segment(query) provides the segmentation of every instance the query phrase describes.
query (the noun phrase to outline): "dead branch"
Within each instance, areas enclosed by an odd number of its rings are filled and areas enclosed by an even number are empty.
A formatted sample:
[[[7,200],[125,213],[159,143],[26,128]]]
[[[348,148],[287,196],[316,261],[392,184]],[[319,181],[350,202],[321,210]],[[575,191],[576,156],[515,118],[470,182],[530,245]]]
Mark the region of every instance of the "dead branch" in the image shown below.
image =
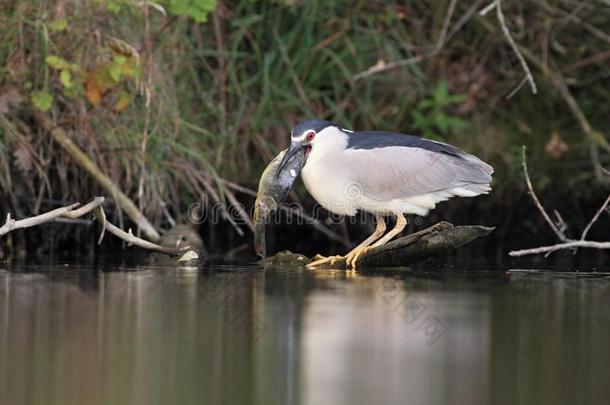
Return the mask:
[[[375,268],[402,267],[447,253],[488,234],[495,229],[482,226],[455,226],[447,222],[439,222],[433,226],[409,235],[399,238],[381,246],[373,248],[362,255],[357,262],[357,268],[361,270]],[[272,264],[277,266],[300,267],[307,264],[311,261],[305,256],[288,252],[279,252],[275,256],[260,260],[260,264]],[[335,261],[327,264],[328,268],[345,270],[346,266],[345,258],[339,258]]]
[[[43,214],[20,220],[16,220],[10,217],[12,216],[8,212],[5,224],[0,229],[0,236],[2,236],[13,230],[27,228],[51,221],[57,218],[67,214],[80,204],[76,203],[65,207],[61,207]]]
[[[133,234],[131,228],[126,232],[109,222],[107,220],[101,206],[96,209],[96,217],[103,225],[103,230],[105,230],[117,237],[127,242],[129,246],[135,245],[145,249],[173,256],[176,256],[190,249],[190,247],[179,248],[163,246],[138,237]],[[97,243],[100,244],[103,238],[103,231]]]
[[[592,226],[596,223],[600,216],[607,208],[610,203],[610,197],[609,195],[584,229],[579,240],[576,240],[567,238],[564,232],[566,226],[560,214],[555,210],[555,214],[561,224],[561,229],[553,222],[540,202],[532,186],[527,167],[526,158],[525,145],[522,150],[523,156],[523,165],[524,175],[529,194],[542,216],[561,242],[557,244],[541,247],[518,250],[509,252],[509,256],[521,256],[544,253],[546,255],[556,251],[569,249],[573,250],[579,248],[610,249],[610,242],[594,241],[590,241],[584,240]]]
[[[603,134],[593,128],[576,100],[571,93],[565,79],[559,71],[554,71],[525,46],[517,45],[520,52],[530,63],[540,70],[543,74],[557,90],[566,103],[576,119],[584,134],[588,138],[591,143],[591,155],[595,174],[598,181],[607,181],[602,178],[603,172],[599,169],[599,165],[597,155],[597,146],[610,153],[610,144],[605,138]],[[481,20],[483,24],[490,32],[494,32],[493,27],[484,20]],[[495,2],[489,5],[495,5]],[[488,6],[482,12],[489,8]]]
[[[537,87],[528,65],[514,40],[511,35],[506,23],[502,8],[502,0],[494,0],[494,1],[482,10],[479,15],[484,16],[495,7],[496,11],[496,15],[502,31],[507,41],[513,50],[519,61],[526,75],[527,82],[529,83],[533,95],[537,93]],[[522,82],[515,91],[511,92],[510,96],[514,95],[522,85]]]
[[[600,132],[593,129],[587,118],[571,93],[563,76],[558,72],[553,70],[525,46],[517,45],[520,52],[530,63],[540,70],[545,77],[549,79],[551,84],[557,89],[579,124],[584,133],[590,140],[593,144],[599,146],[610,153],[610,144]],[[482,20],[484,26],[492,33],[494,28],[483,20]]]
[[[581,236],[580,240],[585,240],[586,236],[590,229],[593,225],[598,219],[602,212],[604,212],[608,206],[610,202],[610,194],[605,201],[585,228],[582,233]]]
[[[533,188],[529,174],[527,166],[526,153],[526,148],[527,147],[523,146],[522,151],[522,165],[525,179],[528,191],[528,193],[532,199],[535,205],[542,215],[545,220],[559,239],[565,243],[568,239],[564,233],[560,230],[552,220],[540,202]]]
[[[565,250],[581,248],[610,249],[610,242],[603,242],[580,240],[570,240],[566,242],[553,245],[534,248],[512,251],[508,254],[513,257],[522,256],[536,254],[540,254],[544,253],[548,255],[553,252],[561,250]]]
[[[99,168],[72,140],[64,129],[55,125],[47,116],[37,112],[36,117],[43,129],[51,134],[53,138],[75,161],[78,165],[86,171],[115,199],[117,203],[148,238],[158,242],[160,235],[154,227],[146,218],[129,197],[123,193],[117,185],[105,174]]]
[[[130,245],[135,245],[150,250],[170,255],[179,255],[191,247],[185,247],[180,249],[171,247],[162,246],[152,242],[134,236],[131,230],[126,232],[107,221],[102,205],[106,199],[102,195],[94,198],[91,202],[79,208],[80,203],[76,203],[63,207],[32,217],[19,220],[12,219],[8,213],[5,224],[0,229],[0,237],[14,230],[26,228],[57,220],[63,218],[75,219],[92,212],[103,227],[97,244],[101,244],[106,230],[117,237],[125,241]]]

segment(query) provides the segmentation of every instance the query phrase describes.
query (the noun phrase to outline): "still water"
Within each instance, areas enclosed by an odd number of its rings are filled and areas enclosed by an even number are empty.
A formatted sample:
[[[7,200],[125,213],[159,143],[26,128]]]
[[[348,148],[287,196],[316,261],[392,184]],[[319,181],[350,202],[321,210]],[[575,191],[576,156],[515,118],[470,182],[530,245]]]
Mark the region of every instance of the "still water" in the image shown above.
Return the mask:
[[[405,404],[610,404],[610,275],[578,276],[571,274],[514,271],[438,277],[392,273],[354,274],[341,271],[322,271],[216,267],[199,270],[149,267],[99,269],[74,266],[0,268],[0,405],[43,404]]]

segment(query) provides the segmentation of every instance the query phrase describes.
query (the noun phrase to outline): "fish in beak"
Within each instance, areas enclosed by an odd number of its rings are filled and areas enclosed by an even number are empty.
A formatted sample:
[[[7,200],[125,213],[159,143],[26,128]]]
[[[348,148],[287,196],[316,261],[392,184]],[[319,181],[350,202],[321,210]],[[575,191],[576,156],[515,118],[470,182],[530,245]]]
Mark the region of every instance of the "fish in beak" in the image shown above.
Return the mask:
[[[253,218],[254,228],[254,246],[256,254],[260,257],[265,258],[266,252],[265,227],[271,215],[286,198],[290,189],[298,177],[305,162],[306,156],[305,149],[300,146],[294,148],[292,144],[291,147],[283,151],[276,157],[272,160],[263,172],[260,179]]]

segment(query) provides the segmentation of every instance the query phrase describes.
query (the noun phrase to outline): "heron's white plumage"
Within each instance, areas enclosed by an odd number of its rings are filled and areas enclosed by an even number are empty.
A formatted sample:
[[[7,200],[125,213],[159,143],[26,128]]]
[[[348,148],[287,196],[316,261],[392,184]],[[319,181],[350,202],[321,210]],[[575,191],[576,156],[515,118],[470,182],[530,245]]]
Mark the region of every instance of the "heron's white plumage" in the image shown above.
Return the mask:
[[[431,151],[423,148],[400,146],[387,146],[370,149],[346,149],[349,135],[334,126],[329,126],[318,133],[312,143],[312,149],[302,171],[302,178],[310,194],[324,207],[330,211],[338,214],[353,215],[359,210],[382,214],[411,213],[425,216],[438,203],[454,196],[471,197],[486,193],[490,190],[489,184],[493,169],[475,156],[462,152],[457,156]]]

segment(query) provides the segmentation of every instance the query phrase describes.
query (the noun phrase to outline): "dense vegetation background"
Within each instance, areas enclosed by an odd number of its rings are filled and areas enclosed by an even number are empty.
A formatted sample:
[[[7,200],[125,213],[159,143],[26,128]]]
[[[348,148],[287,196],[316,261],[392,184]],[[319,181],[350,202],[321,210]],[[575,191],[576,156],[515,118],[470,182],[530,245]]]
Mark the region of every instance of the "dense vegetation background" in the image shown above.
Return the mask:
[[[610,123],[610,4],[604,0],[501,1],[506,25],[530,68],[538,90],[533,95],[517,56],[504,34],[495,11],[479,15],[489,2],[471,1],[205,0],[35,0],[29,1],[3,0],[0,4],[0,213],[23,217],[107,192],[50,136],[50,130],[60,128],[125,192],[158,228],[167,228],[174,222],[186,222],[187,208],[203,196],[209,204],[219,201],[234,209],[239,201],[250,205],[258,177],[268,161],[286,146],[290,127],[300,119],[315,116],[333,120],[348,128],[395,130],[448,141],[480,156],[495,166],[494,193],[481,201],[453,204],[471,219],[487,219],[505,228],[504,236],[517,221],[527,231],[539,223],[525,195],[521,173],[521,145],[528,144],[528,158],[535,186],[578,225],[586,221],[608,192],[603,167],[608,162]],[[123,224],[120,210],[109,204],[106,212]],[[236,210],[235,218],[244,217],[240,227],[248,238],[246,214]],[[66,235],[78,238],[89,231],[71,227]],[[302,189],[292,196],[308,204],[312,201]],[[228,222],[220,221],[225,232],[235,232]]]

